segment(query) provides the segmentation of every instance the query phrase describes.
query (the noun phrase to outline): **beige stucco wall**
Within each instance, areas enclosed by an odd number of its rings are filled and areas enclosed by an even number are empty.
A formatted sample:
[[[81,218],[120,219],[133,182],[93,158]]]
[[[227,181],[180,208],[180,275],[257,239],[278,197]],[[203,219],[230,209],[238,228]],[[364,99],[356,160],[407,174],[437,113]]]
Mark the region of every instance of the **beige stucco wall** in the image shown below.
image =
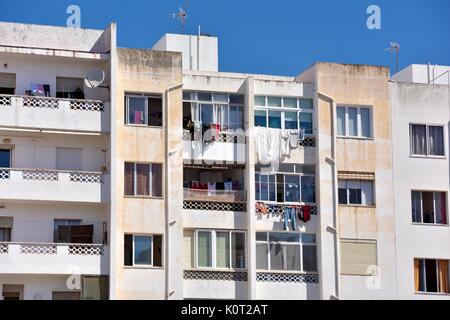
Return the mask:
[[[171,87],[182,84],[181,67],[181,55],[177,53],[119,48],[117,52],[118,67],[117,74],[115,118],[111,122],[116,138],[114,142],[116,146],[113,156],[116,168],[115,185],[112,216],[116,227],[114,242],[116,250],[115,268],[115,273],[110,276],[114,283],[116,299],[165,299],[166,286],[165,279],[168,265],[170,265],[170,279],[169,291],[175,290],[171,297],[182,297],[182,257],[181,253],[182,233],[182,154],[181,135],[182,111],[181,104],[182,92],[180,86],[168,91]],[[124,93],[137,93],[154,94],[163,96],[164,120],[168,116],[169,144],[166,150],[166,128],[135,127],[124,125]],[[164,195],[162,199],[124,197],[124,165],[127,161],[140,162],[163,163],[163,185]],[[155,234],[163,234],[163,268],[141,269],[124,267],[124,233]],[[177,220],[170,228],[170,264],[166,262],[165,249],[167,236],[166,229],[166,199],[170,199],[170,221]],[[166,151],[176,151],[170,158],[170,162],[166,164]],[[170,172],[170,182],[165,169],[167,165]],[[164,189],[168,185],[170,190]]]
[[[372,299],[383,298],[387,299],[395,297],[395,225],[393,205],[393,194],[391,143],[391,117],[388,82],[390,69],[383,67],[360,65],[350,65],[327,63],[318,63],[312,67],[313,72],[304,72],[309,81],[315,80],[317,90],[333,99],[335,104],[372,106],[373,139],[336,138],[336,161],[337,171],[371,172],[375,174],[375,197],[376,205],[372,207],[363,207],[339,206],[337,223],[339,230],[339,238],[366,239],[377,240],[378,276],[373,277],[361,276],[340,276],[339,299]],[[334,226],[333,209],[333,166],[325,159],[332,156],[332,116],[330,102],[316,97],[315,105],[318,111],[316,122],[319,128],[318,141],[318,196],[320,204],[320,222],[319,230],[321,246],[320,256],[322,291],[322,298],[327,299],[336,292],[336,282],[335,243],[333,235],[328,226]]]

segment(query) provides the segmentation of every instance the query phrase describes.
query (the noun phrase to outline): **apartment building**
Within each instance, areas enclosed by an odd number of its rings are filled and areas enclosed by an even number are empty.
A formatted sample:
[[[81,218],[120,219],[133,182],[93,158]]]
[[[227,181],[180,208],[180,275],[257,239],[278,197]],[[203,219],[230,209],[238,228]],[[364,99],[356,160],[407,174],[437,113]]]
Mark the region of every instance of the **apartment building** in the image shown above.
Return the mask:
[[[0,299],[345,299],[446,298],[444,265],[449,253],[445,245],[429,248],[428,234],[439,244],[448,241],[447,199],[449,172],[447,153],[448,86],[391,82],[388,67],[317,63],[295,77],[220,72],[217,37],[166,34],[150,49],[117,48],[115,23],[102,31],[6,23],[0,25]],[[443,155],[407,153],[410,125],[415,135],[425,134],[433,151],[441,152],[434,139],[442,131]],[[423,211],[409,205],[420,203],[432,200],[436,224],[429,223],[429,203]],[[92,74],[104,74],[105,80],[94,85],[83,79]],[[433,258],[439,290],[429,286]],[[440,109],[428,119],[424,104]],[[428,150],[417,137],[413,150]],[[403,72],[403,81],[412,82],[411,72]],[[428,174],[430,166],[446,170]],[[410,222],[420,215],[422,220]]]
[[[397,269],[399,286],[398,297],[404,299],[448,299],[450,291],[449,283],[450,233],[448,218],[449,167],[448,149],[449,143],[448,125],[450,118],[450,67],[421,65],[412,65],[393,76],[393,81],[390,85],[393,119],[392,125],[393,137],[393,149],[395,202],[397,245]]]

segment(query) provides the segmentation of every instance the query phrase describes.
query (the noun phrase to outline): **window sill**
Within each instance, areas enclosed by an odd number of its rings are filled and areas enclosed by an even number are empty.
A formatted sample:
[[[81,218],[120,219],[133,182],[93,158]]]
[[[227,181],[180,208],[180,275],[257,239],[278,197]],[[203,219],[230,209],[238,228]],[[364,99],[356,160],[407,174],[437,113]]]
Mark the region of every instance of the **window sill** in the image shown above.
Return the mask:
[[[340,276],[347,276],[358,277],[356,276],[362,277],[366,277],[379,276],[379,274],[366,274],[360,273],[362,274],[357,274],[341,273]]]
[[[340,204],[337,206],[342,207],[359,208],[366,208],[371,209],[369,208],[376,209],[376,205],[365,205],[349,204]]]
[[[166,269],[164,267],[148,266],[123,266],[123,269],[134,270],[162,270]]]
[[[147,125],[131,124],[124,124],[125,127],[138,128],[147,128],[160,129],[164,129],[164,126],[151,126]]]
[[[440,296],[449,297],[450,295],[450,293],[444,293],[428,292],[417,292],[413,293],[416,295],[420,295],[435,296]]]
[[[445,155],[443,156],[424,155],[412,155],[410,154],[409,158],[414,159],[432,159],[441,160],[445,160],[448,158]]]
[[[134,196],[124,195],[124,198],[129,199],[133,199],[150,200],[164,200],[164,197],[160,197],[144,196]]]
[[[339,139],[343,139],[343,140],[347,139],[352,140],[369,141],[374,141],[374,138],[370,137],[361,137],[347,136],[343,136],[337,135],[336,138]]]
[[[438,227],[449,227],[449,225],[447,224],[443,224],[427,223],[414,223],[413,221],[412,225],[415,226],[421,226]]]

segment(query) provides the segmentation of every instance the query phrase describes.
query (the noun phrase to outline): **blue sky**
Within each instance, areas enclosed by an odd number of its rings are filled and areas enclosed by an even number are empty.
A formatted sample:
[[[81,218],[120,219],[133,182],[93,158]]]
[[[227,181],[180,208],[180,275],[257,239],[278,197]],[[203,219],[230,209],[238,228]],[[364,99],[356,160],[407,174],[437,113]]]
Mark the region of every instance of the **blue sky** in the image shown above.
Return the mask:
[[[275,1],[233,0],[189,0],[187,32],[196,33],[199,24],[203,32],[219,37],[220,71],[259,73],[281,75],[295,75],[317,61],[371,64],[395,67],[393,56],[384,50],[393,39],[400,44],[400,69],[412,63],[426,63],[450,65],[450,0],[279,0]],[[0,21],[56,25],[65,26],[67,17],[66,7],[74,3],[82,8],[82,28],[105,28],[111,20],[118,23],[118,46],[141,48],[149,48],[165,33],[179,33],[180,25],[168,15],[176,11],[182,0],[41,0],[37,1],[21,0],[8,1],[0,0]],[[381,7],[381,30],[369,30],[366,26],[367,15],[366,10],[371,3]]]

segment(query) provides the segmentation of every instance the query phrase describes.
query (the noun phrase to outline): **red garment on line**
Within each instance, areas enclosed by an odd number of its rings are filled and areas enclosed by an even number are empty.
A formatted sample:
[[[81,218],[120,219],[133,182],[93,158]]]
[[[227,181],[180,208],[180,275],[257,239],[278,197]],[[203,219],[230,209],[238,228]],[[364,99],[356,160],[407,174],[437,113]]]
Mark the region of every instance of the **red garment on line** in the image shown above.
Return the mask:
[[[303,219],[302,219],[305,223],[309,221],[311,217],[310,218],[311,212],[311,207],[307,205],[305,205],[305,207],[304,205],[302,209],[303,211]]]

